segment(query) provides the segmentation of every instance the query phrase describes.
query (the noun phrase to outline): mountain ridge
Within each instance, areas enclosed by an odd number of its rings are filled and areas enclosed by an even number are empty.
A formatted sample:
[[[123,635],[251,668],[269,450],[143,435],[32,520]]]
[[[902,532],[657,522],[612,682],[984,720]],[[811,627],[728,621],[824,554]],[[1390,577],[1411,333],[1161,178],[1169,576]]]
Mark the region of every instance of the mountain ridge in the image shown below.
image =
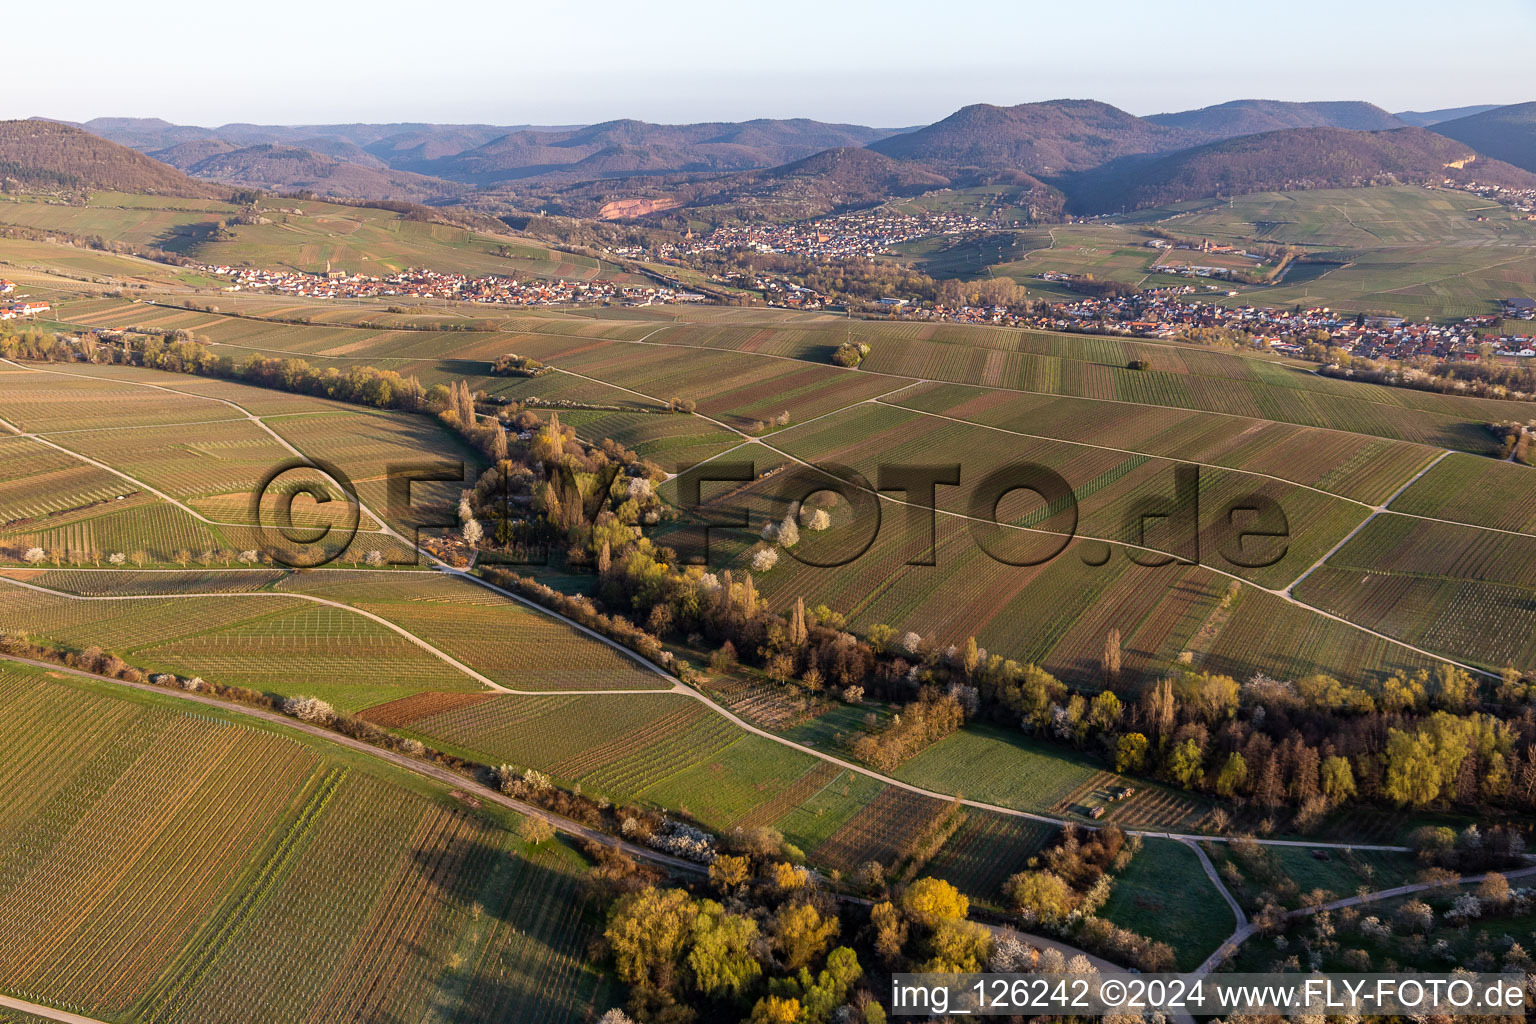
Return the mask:
[[[1430,130],[1468,145],[1488,155],[1536,173],[1536,101],[1499,107],[1468,116],[1435,124]]]
[[[225,198],[229,191],[197,180],[134,149],[107,140],[63,122],[40,119],[0,121],[0,177],[13,178],[24,184],[48,187],[98,189],[200,198]]]

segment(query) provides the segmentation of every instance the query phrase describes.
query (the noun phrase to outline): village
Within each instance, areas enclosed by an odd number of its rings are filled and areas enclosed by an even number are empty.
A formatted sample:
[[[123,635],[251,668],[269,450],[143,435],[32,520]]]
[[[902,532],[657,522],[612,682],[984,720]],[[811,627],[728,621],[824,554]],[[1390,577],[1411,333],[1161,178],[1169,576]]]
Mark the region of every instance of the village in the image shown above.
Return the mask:
[[[896,244],[944,235],[955,235],[998,228],[999,224],[969,215],[946,211],[898,212],[887,207],[787,224],[758,224],[718,227],[705,236],[650,246],[617,247],[610,251],[617,256],[666,260],[712,253],[745,252],[795,256],[817,261],[867,259],[884,253]]]
[[[1051,304],[1039,312],[1015,313],[1004,307],[971,307],[917,306],[896,310],[903,318],[1004,326],[1075,333],[1112,333],[1159,339],[1175,339],[1197,329],[1243,332],[1255,347],[1294,354],[1305,353],[1310,343],[1373,359],[1409,360],[1420,357],[1444,360],[1477,359],[1487,355],[1510,358],[1536,358],[1536,340],[1529,335],[1500,333],[1502,318],[1495,314],[1468,317],[1452,324],[1411,322],[1399,317],[1350,314],[1325,307],[1278,309],[1250,305],[1226,306],[1183,298],[1191,289],[1172,289],[1106,298],[1088,298]],[[1506,299],[1505,315],[1512,319],[1530,319],[1531,299]]]
[[[497,275],[471,276],[413,268],[383,277],[328,270],[323,274],[221,265],[200,265],[199,270],[231,281],[223,290],[231,292],[250,291],[329,299],[405,298],[468,302],[523,307],[589,304],[618,304],[633,306],[704,301],[706,296],[665,286],[620,285],[604,280],[579,281],[534,279],[524,281]]]

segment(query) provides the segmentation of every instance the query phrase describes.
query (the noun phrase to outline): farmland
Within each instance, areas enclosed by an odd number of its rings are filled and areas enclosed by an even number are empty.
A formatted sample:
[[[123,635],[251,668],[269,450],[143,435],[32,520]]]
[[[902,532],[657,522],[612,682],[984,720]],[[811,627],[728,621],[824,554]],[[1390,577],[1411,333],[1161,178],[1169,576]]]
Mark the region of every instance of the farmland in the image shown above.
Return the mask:
[[[1392,510],[1400,513],[1447,519],[1492,529],[1510,530],[1536,535],[1536,510],[1530,502],[1530,479],[1526,468],[1510,463],[1476,459],[1453,453],[1440,462],[1392,503]]]
[[[1039,279],[1048,271],[1147,288],[1189,285],[1192,279],[1158,272],[1160,262],[1186,262],[1223,267],[1223,256],[1209,253],[1168,253],[1148,246],[1149,239],[1171,236],[1240,246],[1292,246],[1304,255],[1275,286],[1257,287],[1225,282],[1210,287],[1216,301],[1276,306],[1317,305],[1354,312],[1389,312],[1408,317],[1451,318],[1493,312],[1513,282],[1529,281],[1536,268],[1536,228],[1493,201],[1453,190],[1403,186],[1257,193],[1224,200],[1197,200],[1139,212],[1103,222],[989,233],[974,241],[936,245],[934,240],[897,245],[892,260],[917,266],[937,276],[1006,277],[1023,283],[1033,295],[1062,301],[1082,297],[1059,282]],[[1238,264],[1262,271],[1274,268],[1274,259],[1241,259]],[[1236,299],[1224,296],[1229,288],[1240,292]]]
[[[849,891],[869,861],[948,879],[986,910],[1007,914],[1002,887],[1069,823],[1180,833],[1300,827],[1246,797],[1217,799],[1210,775],[1254,717],[1246,688],[1236,710],[1174,732],[1150,725],[1153,683],[1203,673],[1287,681],[1322,672],[1364,686],[1450,658],[1478,668],[1536,670],[1530,468],[1496,461],[1488,422],[1528,418],[1530,406],[1323,378],[1295,362],[1180,343],[749,309],[496,310],[449,303],[404,307],[192,290],[207,282],[147,269],[130,297],[104,293],[137,267],[121,257],[34,246],[16,254],[109,281],[57,278],[60,325],[192,332],[226,357],[292,356],[319,367],[392,369],[431,385],[458,381],[544,417],[551,405],[582,442],[619,442],[668,471],[739,448],[761,478],[707,485],[705,500],[749,509],[748,530],[714,530],[711,560],[676,588],[700,610],[670,632],[648,623],[646,599],[579,563],[585,535],[562,536],[538,581],[595,599],[590,627],[652,627],[690,670],[667,676],[566,621],[418,558],[407,544],[420,513],[450,516],[487,459],[437,420],[204,377],[81,361],[0,369],[0,554],[0,628],[67,653],[100,649],[138,669],[324,702],[452,758],[546,774],[550,784],[652,821],[658,814],[774,843]],[[582,1020],[624,1000],[587,957],[601,909],[571,848],[512,836],[513,817],[309,738],[106,688],[10,669],[0,680],[0,854],[0,900],[19,922],[0,948],[0,985],[114,1021]],[[405,264],[590,278],[613,268],[381,211],[290,199],[304,212],[217,238],[200,227],[229,214],[214,202],[99,198],[84,207],[0,202],[0,224],[57,217],[84,231],[252,265],[381,269]],[[1471,205],[1406,192],[1336,200],[1356,225],[1341,225],[1307,197],[1268,197],[1230,207],[1162,211],[1166,231],[1223,237],[1220,221],[1273,217],[1273,238],[1349,256],[1349,265],[1276,288],[1308,295],[1397,257],[1433,273],[1467,268],[1469,283],[1436,277],[1414,301],[1480,304],[1498,277],[1480,262],[1497,237],[1519,242],[1524,225],[1470,226]],[[1004,657],[1047,671],[1073,688],[1048,714],[1112,688],[1124,706],[1118,726],[1152,738],[1145,772],[1116,774],[1109,731],[1076,738],[991,702],[883,778],[846,768],[855,739],[892,725],[923,686],[982,686]],[[337,563],[296,573],[251,558],[250,491],[276,464],[308,456],[332,462],[359,488],[361,531]],[[1225,905],[1187,844],[1149,837],[1116,879],[1103,918],[1176,947],[1181,968],[1200,962],[1233,928]],[[829,645],[873,644],[868,697],[804,659],[774,668],[781,619],[706,669],[724,628],[712,597],[726,568],[780,614],[804,598],[816,636]],[[1164,284],[1136,226],[1093,224],[1018,239],[1002,272],[1028,276],[1045,267]],[[837,463],[882,494],[862,504],[817,495],[831,528],[809,526],[765,568],[763,526],[791,512],[780,466]],[[1406,877],[1403,858],[1265,848],[1294,889],[1338,892]],[[1337,840],[1398,841],[1420,818],[1382,796],[1380,755],[1360,756],[1360,798],[1323,809]],[[1069,484],[1076,510],[1014,494],[977,513],[975,482],[1019,462],[1049,468]],[[1288,527],[1270,562],[1232,557],[1233,509],[1263,500],[1283,509]],[[956,464],[963,483],[939,487],[931,541],[918,499],[881,481],[881,467]],[[632,533],[673,545],[685,520],[666,506],[655,521],[606,523],[618,563]],[[385,476],[398,464],[454,466],[453,479],[414,486],[409,510],[391,502]],[[1191,736],[1208,752],[1208,775],[1174,783],[1174,750]],[[549,362],[553,371],[531,378],[490,376],[490,361],[511,352]],[[1310,709],[1276,713],[1275,747],[1316,730]],[[1198,558],[1151,559],[1179,546],[1180,515],[1193,512]],[[984,271],[979,251],[908,252],[912,260],[950,259]],[[845,340],[872,346],[857,370],[832,363]],[[1262,886],[1251,869],[1230,885],[1245,900]],[[1175,481],[1198,469],[1197,512]],[[924,851],[917,842],[940,821],[954,833]],[[977,638],[976,666],[954,668],[967,637]],[[816,556],[861,547],[868,549],[830,568]],[[1246,557],[1267,540],[1252,532],[1234,550]],[[210,850],[188,873],[185,850]]]
[[[5,992],[111,1019],[257,1022],[317,1015],[342,1019],[419,1018],[433,1007],[458,1019],[492,1020],[506,1004],[538,1008],[540,1020],[577,1021],[598,992],[600,977],[583,962],[582,947],[593,924],[574,855],[559,847],[527,851],[497,822],[472,815],[430,785],[280,731],[243,724],[218,711],[189,712],[169,699],[7,669],[0,677],[0,735],[10,751],[0,847],[9,928],[0,948]],[[460,972],[443,972],[449,959],[464,964]]]
[[[144,552],[148,561],[168,564],[180,551],[193,558],[262,546],[251,531],[250,495],[278,468],[293,461],[297,444],[337,466],[354,482],[363,503],[389,509],[385,476],[391,466],[454,463],[473,466],[475,455],[436,424],[419,417],[364,412],[319,399],[280,395],[247,386],[138,369],[82,367],[15,373],[0,408],[9,422],[37,437],[0,437],[15,458],[0,485],[0,500],[6,501],[0,535],[15,550],[31,546],[98,563],[107,552]],[[411,554],[395,540],[378,535],[379,523],[360,511],[358,535],[343,556],[356,563],[367,550],[380,550],[401,561]],[[419,510],[449,501],[452,489],[425,482],[413,487],[414,510],[400,510],[392,524],[411,531]],[[293,505],[293,521],[297,526],[342,525],[343,502],[319,508],[306,499]],[[308,480],[338,500],[340,491],[310,470],[288,471],[278,485],[289,490]],[[269,496],[265,524],[284,523]]]
[[[1532,608],[1536,538],[1514,534],[1498,534],[1454,524],[1384,514],[1372,522],[1304,583],[1299,593],[1311,603],[1417,645],[1495,670],[1509,665],[1527,672],[1536,666],[1536,624]],[[1498,629],[1486,628],[1492,621],[1500,624]]]
[[[413,574],[408,585],[365,571],[291,576],[279,585],[280,590],[339,600],[392,622],[508,688],[526,690],[585,689],[663,689],[668,685],[657,673],[640,668],[636,661],[604,645],[591,642],[570,625],[474,583],[437,574]]]
[[[1085,820],[1088,809],[1104,801],[1103,792],[1120,781],[1085,758],[1076,757],[1056,746],[987,726],[972,726],[931,746],[897,770],[896,778],[937,791],[963,792],[968,798],[1005,807]],[[1132,798],[1117,806],[1110,820],[1129,826],[1195,827],[1207,809],[1201,801],[1152,786],[1142,786]]]
[[[926,873],[946,880],[979,901],[994,905],[1002,905],[1002,884],[1012,875],[1026,868],[1031,857],[1035,856],[1056,834],[1056,827],[1046,824],[972,809],[966,811],[966,822],[928,866]]]
[[[1298,263],[1276,287],[1245,291],[1239,301],[1261,301],[1270,305],[1323,305],[1352,312],[1390,312],[1409,317],[1459,317],[1493,311],[1512,281],[1528,280],[1536,264],[1536,230],[1495,203],[1476,196],[1445,190],[1398,187],[1254,194],[1236,198],[1230,203],[1196,202],[1162,210],[1144,211],[1130,218],[1133,225],[1157,226],[1184,237],[1204,237],[1236,244],[1249,240],[1298,246],[1322,263]]]
[[[350,611],[262,593],[223,597],[77,600],[51,596],[1,583],[0,602],[8,626],[74,651],[97,646],[149,671],[165,671],[281,693],[320,696],[349,711],[406,692],[435,688],[478,690],[483,686],[380,624]],[[195,602],[196,614],[188,616],[189,602]]]

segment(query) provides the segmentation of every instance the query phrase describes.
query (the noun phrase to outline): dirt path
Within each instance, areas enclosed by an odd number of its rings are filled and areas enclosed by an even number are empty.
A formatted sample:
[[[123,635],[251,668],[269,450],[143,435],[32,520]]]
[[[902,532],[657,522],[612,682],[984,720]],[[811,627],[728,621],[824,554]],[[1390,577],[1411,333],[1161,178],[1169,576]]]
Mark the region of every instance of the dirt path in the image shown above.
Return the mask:
[[[1437,888],[1446,883],[1431,883],[1413,883],[1332,901],[1311,907],[1304,907],[1289,911],[1286,916],[1291,921],[1321,912],[1369,903]],[[1233,955],[1242,943],[1257,933],[1258,927],[1244,918],[1236,931],[1197,969],[1196,974],[1209,974]],[[1536,874],[1536,864],[1529,867],[1500,872],[1505,878],[1516,878]],[[1488,874],[1461,876],[1454,884],[1463,885],[1481,883]]]
[[[7,996],[0,994],[0,1007],[68,1024],[105,1024],[105,1022],[73,1013]]]
[[[1184,840],[1185,844],[1195,852],[1208,878],[1227,903],[1234,915],[1236,925],[1240,928],[1249,922],[1244,910],[1225,885],[1213,863],[1198,841]]]
[[[1420,480],[1451,453],[1447,450],[1423,468],[1400,487],[1382,503],[1372,507],[1372,513],[1310,566],[1296,579],[1283,590],[1289,595],[1320,567],[1379,516],[1388,512],[1390,505],[1413,485]],[[1448,521],[1414,516],[1440,522]]]

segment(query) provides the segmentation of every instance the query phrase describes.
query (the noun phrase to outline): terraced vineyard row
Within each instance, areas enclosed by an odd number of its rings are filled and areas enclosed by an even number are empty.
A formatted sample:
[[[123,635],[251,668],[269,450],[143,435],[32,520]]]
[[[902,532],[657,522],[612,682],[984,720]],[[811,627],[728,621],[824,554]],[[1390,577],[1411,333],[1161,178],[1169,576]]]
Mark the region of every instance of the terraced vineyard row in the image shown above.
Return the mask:
[[[1032,435],[1133,450],[1152,455],[1265,473],[1372,504],[1384,499],[1434,456],[1434,452],[1416,445],[1256,419],[1243,420],[1160,406],[1114,406],[1067,397],[1029,395],[939,384],[913,387],[887,400],[893,404]]]

